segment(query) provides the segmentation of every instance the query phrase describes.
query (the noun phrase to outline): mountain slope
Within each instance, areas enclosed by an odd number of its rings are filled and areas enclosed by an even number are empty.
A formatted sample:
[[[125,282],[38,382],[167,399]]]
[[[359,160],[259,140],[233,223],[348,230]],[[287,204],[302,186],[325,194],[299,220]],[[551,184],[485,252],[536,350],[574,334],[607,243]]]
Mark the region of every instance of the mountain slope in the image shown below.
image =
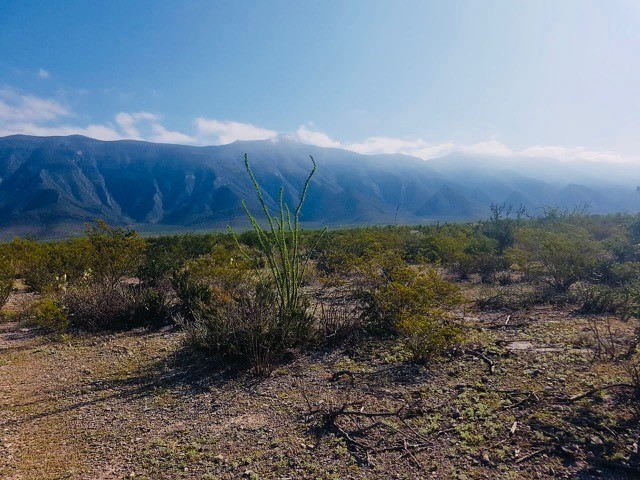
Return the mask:
[[[305,145],[283,138],[262,141],[240,142],[221,146],[199,147],[131,141],[104,142],[80,136],[58,137],[9,136],[0,139],[0,235],[27,234],[42,236],[66,235],[81,230],[83,223],[98,217],[113,223],[134,225],[138,228],[155,231],[212,228],[245,224],[240,201],[245,200],[253,212],[258,208],[242,158],[247,153],[256,177],[265,190],[265,198],[269,207],[275,207],[279,189],[285,187],[285,201],[295,203],[311,166],[308,154],[313,155],[318,165],[301,218],[308,226],[403,223],[416,223],[436,220],[469,219],[485,216],[491,202],[522,203],[532,210],[548,202],[571,208],[578,202],[592,202],[593,210],[599,212],[634,209],[637,203],[632,173],[626,184],[618,179],[598,186],[597,175],[563,165],[521,168],[492,159],[449,158],[427,161],[403,155],[362,155],[344,150]]]

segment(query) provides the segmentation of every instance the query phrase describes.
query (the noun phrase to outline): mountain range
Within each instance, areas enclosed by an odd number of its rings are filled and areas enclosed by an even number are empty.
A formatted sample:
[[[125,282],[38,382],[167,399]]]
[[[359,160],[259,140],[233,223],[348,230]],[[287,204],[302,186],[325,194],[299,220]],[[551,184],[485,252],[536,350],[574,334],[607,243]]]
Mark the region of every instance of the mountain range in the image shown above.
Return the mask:
[[[513,158],[454,155],[428,161],[401,154],[362,155],[351,151],[307,145],[288,137],[256,141],[238,141],[228,145],[196,147],[127,140],[106,142],[81,136],[47,137],[15,135],[0,138],[0,237],[6,239],[16,235],[55,239],[80,233],[85,223],[100,218],[117,225],[129,225],[143,232],[153,233],[220,229],[230,225],[239,229],[247,225],[240,202],[245,199],[250,210],[257,213],[259,208],[250,179],[244,167],[244,153],[248,155],[255,176],[264,189],[267,205],[275,208],[280,187],[285,188],[285,202],[295,204],[311,166],[309,155],[314,155],[317,166],[301,216],[302,224],[309,227],[385,224],[416,224],[437,221],[459,221],[487,217],[491,203],[523,204],[532,214],[549,203],[567,209],[589,202],[593,213],[628,212],[637,211],[640,201],[635,185],[640,183],[640,167],[619,164],[571,163],[541,158]]]

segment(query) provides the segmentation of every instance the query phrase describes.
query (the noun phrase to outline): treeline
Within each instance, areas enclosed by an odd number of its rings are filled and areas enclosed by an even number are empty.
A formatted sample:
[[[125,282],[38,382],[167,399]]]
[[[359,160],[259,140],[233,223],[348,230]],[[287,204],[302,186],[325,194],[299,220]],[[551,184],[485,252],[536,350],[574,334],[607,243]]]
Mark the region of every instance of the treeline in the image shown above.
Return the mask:
[[[173,322],[185,329],[190,343],[222,358],[245,361],[264,374],[291,348],[315,348],[368,336],[398,337],[410,358],[423,363],[443,354],[462,340],[465,331],[457,313],[468,300],[461,295],[459,281],[481,283],[486,294],[475,300],[477,308],[516,309],[542,302],[573,302],[582,313],[609,313],[628,319],[640,315],[640,218],[630,215],[599,216],[550,208],[534,218],[504,206],[493,206],[488,220],[472,223],[377,227],[327,231],[300,231],[294,226],[281,225],[275,214],[276,228],[233,234],[182,235],[142,238],[136,232],[99,222],[87,228],[84,237],[49,243],[17,238],[0,246],[0,286],[4,303],[17,279],[38,297],[26,307],[6,313],[61,334],[76,330],[94,331],[160,326]],[[283,306],[283,300],[296,287],[300,287],[293,306]],[[528,285],[519,294],[505,287],[515,284]],[[293,262],[298,262],[296,278],[289,278]]]

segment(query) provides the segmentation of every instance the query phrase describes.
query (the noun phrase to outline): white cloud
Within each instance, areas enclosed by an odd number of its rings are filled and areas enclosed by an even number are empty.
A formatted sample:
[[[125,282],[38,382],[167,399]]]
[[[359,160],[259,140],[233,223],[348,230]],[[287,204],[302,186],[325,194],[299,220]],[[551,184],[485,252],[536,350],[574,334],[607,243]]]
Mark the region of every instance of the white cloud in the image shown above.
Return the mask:
[[[637,156],[627,156],[611,151],[597,151],[589,150],[584,147],[576,147],[570,148],[559,146],[533,146],[518,152],[521,155],[527,157],[541,157],[554,158],[563,161],[583,161],[613,163],[622,163],[640,160]]]
[[[326,134],[322,132],[312,130],[308,128],[304,125],[301,125],[297,130],[295,136],[297,139],[303,143],[315,145],[325,147],[334,147],[338,148],[341,146],[340,142],[333,140]]]
[[[320,146],[328,146],[342,148],[364,154],[390,154],[399,153],[413,156],[427,160],[441,157],[454,153],[458,153],[471,156],[508,157],[523,158],[548,158],[566,162],[581,161],[613,163],[640,162],[640,156],[624,155],[610,151],[603,151],[589,150],[584,147],[540,146],[534,146],[521,150],[514,149],[494,139],[469,145],[456,144],[451,142],[431,143],[421,139],[406,139],[382,136],[369,137],[360,142],[344,143],[333,139],[324,132],[312,130],[302,124],[298,129],[294,137],[301,142]]]
[[[198,117],[195,122],[198,139],[203,142],[212,141],[218,144],[226,144],[231,143],[237,140],[260,140],[272,138],[278,135],[278,132],[271,130],[258,127],[251,124],[231,121],[223,121]]]
[[[103,140],[133,139],[167,143],[198,144],[227,144],[239,140],[279,139],[278,132],[246,123],[199,117],[195,119],[193,133],[167,129],[162,123],[159,115],[144,111],[120,112],[115,115],[113,123],[81,125],[70,124],[66,120],[74,115],[69,108],[55,99],[23,93],[6,86],[0,88],[0,136],[18,134],[49,136],[79,134]],[[303,124],[289,137],[303,143],[326,147],[341,148],[364,154],[399,153],[413,156],[427,160],[457,153],[466,155],[521,158],[549,158],[567,162],[598,162],[611,163],[640,162],[640,155],[625,155],[611,151],[590,150],[582,146],[570,147],[547,145],[536,145],[520,150],[514,149],[494,139],[471,144],[458,144],[451,142],[429,142],[421,138],[401,138],[385,136],[372,136],[356,142],[344,142],[331,138],[327,133],[314,129],[312,124]]]
[[[142,138],[139,130],[135,125],[140,122],[152,122],[152,126],[156,124],[159,120],[158,115],[143,111],[131,113],[119,112],[115,118],[117,124],[127,138],[134,139],[140,139]]]
[[[50,78],[50,72],[42,68],[41,67],[38,71],[38,77],[42,79],[46,79]]]
[[[186,144],[190,144],[197,143],[196,139],[190,136],[180,132],[176,131],[172,131],[165,129],[162,125],[158,124],[152,124],[152,130],[153,134],[148,139],[153,142],[165,143]]]
[[[12,88],[0,88],[0,122],[14,121],[21,122],[37,122],[41,121],[54,120],[60,117],[69,115],[70,111],[65,106],[54,100],[41,98],[33,95],[21,94]]]
[[[8,87],[1,87],[0,92],[0,135],[24,134],[28,135],[51,136],[79,134],[103,140],[114,140],[122,137],[111,125],[90,124],[86,126],[79,126],[63,123],[63,119],[72,116],[70,109],[54,99],[48,99],[29,94],[25,94]]]
[[[110,127],[105,125],[93,124],[83,127],[68,125],[45,126],[34,123],[12,123],[14,124],[4,125],[0,124],[0,136],[19,134],[41,136],[56,136],[81,135],[102,140],[116,140],[123,138],[117,131]]]

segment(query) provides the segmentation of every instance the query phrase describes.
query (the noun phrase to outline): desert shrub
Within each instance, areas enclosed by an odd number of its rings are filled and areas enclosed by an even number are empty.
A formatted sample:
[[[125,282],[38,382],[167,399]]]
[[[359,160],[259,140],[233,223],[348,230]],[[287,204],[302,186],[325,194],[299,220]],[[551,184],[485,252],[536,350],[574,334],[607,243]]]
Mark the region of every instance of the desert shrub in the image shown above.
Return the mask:
[[[520,206],[515,213],[515,218],[511,218],[513,207],[504,203],[500,204],[491,204],[490,208],[491,214],[489,220],[483,223],[483,234],[492,239],[496,242],[496,253],[501,256],[506,249],[512,246],[515,242],[515,231],[517,226],[526,214],[524,207]]]
[[[336,346],[352,339],[358,336],[362,329],[362,322],[359,313],[356,308],[345,306],[347,305],[327,305],[321,304],[317,310],[317,323],[318,334],[320,342],[328,346]]]
[[[603,318],[593,317],[588,318],[588,328],[593,338],[592,346],[594,359],[604,360],[602,359],[615,360],[618,356],[618,351],[619,347],[610,317]]]
[[[460,337],[460,330],[453,320],[450,311],[464,302],[457,286],[443,279],[432,268],[422,273],[406,265],[400,257],[392,253],[378,257],[370,262],[363,271],[367,286],[355,294],[362,307],[362,315],[368,328],[374,332],[399,335],[416,361],[425,361],[440,353],[457,341]]]
[[[178,298],[180,312],[186,321],[193,321],[207,314],[210,309],[214,308],[213,293],[209,285],[201,282],[187,271],[183,271],[174,273],[172,280],[172,284]]]
[[[66,308],[69,320],[69,326],[74,329],[91,331],[108,330],[123,330],[138,327],[146,327],[164,324],[170,316],[170,302],[167,294],[159,289],[150,289],[134,285],[112,285],[108,283],[87,283],[68,288],[61,297],[61,301]]]
[[[92,256],[91,248],[86,239],[74,239],[61,242],[42,243],[29,240],[15,239],[7,245],[5,250],[12,264],[12,268],[16,275],[22,277],[28,287],[38,292],[54,292],[62,289],[69,283],[80,281],[90,268]]]
[[[482,283],[493,283],[496,279],[498,273],[506,268],[505,258],[490,252],[473,252],[469,253],[465,252],[465,256],[461,256],[453,271],[459,274],[460,278],[468,278],[471,274],[478,274]]]
[[[0,280],[0,309],[5,305],[11,293],[13,285],[13,278],[5,278]]]
[[[544,230],[537,228],[522,228],[517,233],[517,241],[515,246],[508,250],[507,255],[510,261],[529,276],[538,279],[552,287],[556,291],[563,292],[567,291],[569,287],[578,281],[592,279],[606,256],[601,244],[590,239],[586,232],[581,229],[572,229],[565,231]]]
[[[245,166],[252,182],[268,228],[262,228],[243,202],[243,207],[253,227],[255,246],[266,268],[262,270],[251,252],[241,246],[240,239],[236,237],[236,243],[247,263],[255,265],[255,273],[251,277],[233,261],[220,262],[204,258],[186,266],[184,273],[186,277],[178,278],[176,290],[179,296],[191,295],[190,301],[192,320],[186,322],[187,340],[194,346],[208,350],[218,357],[229,358],[248,363],[257,375],[267,375],[275,363],[283,357],[287,349],[302,346],[312,337],[313,317],[308,313],[309,301],[301,289],[308,255],[304,255],[299,224],[299,216],[309,184],[317,166],[312,158],[313,168],[303,186],[299,202],[293,213],[284,202],[284,191],[280,188],[279,199],[279,209],[276,215],[272,214],[264,200],[261,188],[254,177],[245,154]],[[223,270],[222,275],[206,278],[207,273],[212,271],[212,267]]]
[[[442,227],[438,226],[426,232],[424,236],[420,255],[428,261],[433,263],[437,262],[446,265],[454,267],[466,256],[465,251],[470,243],[469,238],[473,234],[469,226],[459,225],[446,225]]]
[[[598,270],[596,278],[599,282],[612,287],[625,287],[640,282],[640,262],[625,262],[621,263],[614,261],[607,261],[602,264]]]
[[[146,243],[134,230],[112,227],[100,219],[94,226],[87,226],[86,236],[91,247],[91,273],[93,278],[109,286],[114,286],[127,276],[136,276],[143,261]]]
[[[312,253],[316,263],[316,268],[323,274],[349,274],[354,272],[362,263],[370,260],[375,256],[386,251],[402,252],[404,248],[402,236],[396,231],[388,227],[371,227],[331,232],[317,239],[318,243]],[[414,256],[419,254],[413,251]]]
[[[496,282],[501,286],[507,286],[513,283],[514,282],[514,278],[511,272],[509,271],[504,271],[496,274],[495,277]]]
[[[513,286],[483,287],[476,301],[476,305],[479,310],[486,311],[517,311],[530,308],[537,304],[542,303],[549,297],[544,290],[530,285],[516,285]]]
[[[214,315],[216,311],[240,295],[252,280],[251,264],[238,253],[219,246],[211,253],[185,263],[182,269],[173,275],[172,283],[179,301],[179,308],[185,320],[189,321],[206,316]]]
[[[214,234],[188,234],[157,237],[146,239],[146,248],[143,260],[138,273],[140,279],[148,283],[152,283],[169,278],[176,272],[188,261],[210,254],[217,248],[224,246],[236,247],[230,235]]]
[[[397,324],[397,328],[405,347],[411,355],[412,361],[423,364],[428,362],[460,343],[462,339],[462,328],[450,318],[447,312],[436,309],[432,309],[428,314],[401,314]]]
[[[626,317],[630,313],[632,298],[629,290],[620,288],[620,289],[613,288],[605,285],[587,285],[580,285],[575,290],[574,295],[577,302],[580,306],[578,312],[585,314],[614,314],[619,313]]]
[[[28,313],[28,317],[30,322],[39,327],[44,328],[54,333],[64,333],[67,329],[69,325],[68,317],[66,313],[55,300],[49,297],[45,297],[35,301],[30,307]]]
[[[287,349],[300,345],[308,331],[307,325],[310,320],[306,313],[302,311],[298,312],[299,317],[294,317],[289,311],[287,316],[282,314],[277,291],[267,284],[258,284],[247,288],[235,299],[222,305],[207,316],[203,316],[185,325],[187,343],[211,353],[217,357],[248,364],[256,375],[268,375]]]
[[[10,262],[7,257],[5,252],[0,252],[0,309],[3,307],[8,299],[13,287],[14,279],[14,272]]]

